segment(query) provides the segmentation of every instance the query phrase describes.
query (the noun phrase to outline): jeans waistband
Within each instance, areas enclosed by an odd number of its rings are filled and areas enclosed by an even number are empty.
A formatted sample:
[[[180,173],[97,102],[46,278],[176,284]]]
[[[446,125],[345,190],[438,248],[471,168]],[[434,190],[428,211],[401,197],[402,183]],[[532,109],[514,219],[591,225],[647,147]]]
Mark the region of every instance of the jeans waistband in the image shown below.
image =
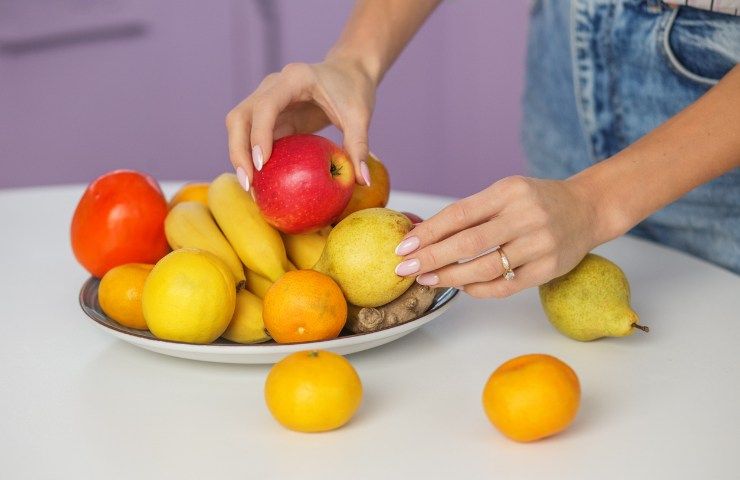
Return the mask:
[[[587,0],[590,2],[595,4],[610,5],[614,5],[615,3],[628,4],[639,6],[644,6],[646,10],[655,13],[660,13],[667,10],[672,10],[678,7],[676,5],[668,4],[661,0]]]

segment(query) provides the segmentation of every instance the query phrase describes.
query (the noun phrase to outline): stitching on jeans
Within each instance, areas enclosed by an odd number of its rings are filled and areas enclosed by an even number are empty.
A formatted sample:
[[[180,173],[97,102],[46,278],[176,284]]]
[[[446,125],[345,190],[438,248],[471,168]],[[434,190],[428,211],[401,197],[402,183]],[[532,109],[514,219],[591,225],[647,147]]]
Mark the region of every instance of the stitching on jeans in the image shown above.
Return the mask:
[[[701,76],[694,73],[687,69],[677,58],[670,44],[670,35],[674,26],[676,18],[681,8],[676,8],[671,13],[667,20],[662,33],[662,51],[666,56],[671,67],[679,74],[690,80],[707,85],[716,85],[719,81],[713,79]]]
[[[608,5],[608,22],[606,51],[607,57],[606,67],[607,79],[607,93],[611,110],[610,126],[609,130],[614,137],[607,145],[606,138],[604,134],[605,146],[603,154],[607,158],[615,154],[627,143],[624,133],[623,110],[621,100],[618,94],[617,79],[621,76],[617,70],[617,61],[618,57],[615,50],[614,28],[616,15],[616,6],[613,2]],[[618,144],[616,149],[614,139]]]
[[[578,0],[572,0],[570,11],[570,36],[572,71],[572,75],[574,94],[576,101],[576,109],[579,119],[579,124],[588,147],[588,153],[591,159],[592,165],[596,160],[595,149],[592,134],[587,125],[586,114],[583,103],[585,101],[582,87],[580,83],[581,75],[578,68],[579,64],[577,41],[577,11],[579,8],[579,4]]]

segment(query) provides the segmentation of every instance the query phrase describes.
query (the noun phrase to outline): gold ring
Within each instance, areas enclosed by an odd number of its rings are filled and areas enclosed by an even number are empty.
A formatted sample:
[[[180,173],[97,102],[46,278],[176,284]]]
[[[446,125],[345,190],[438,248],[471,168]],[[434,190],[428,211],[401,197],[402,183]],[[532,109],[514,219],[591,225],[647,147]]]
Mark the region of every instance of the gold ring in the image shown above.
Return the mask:
[[[499,247],[498,250],[500,257],[502,266],[504,270],[503,277],[505,280],[510,281],[514,279],[516,275],[511,267],[510,262],[504,251],[502,247]]]

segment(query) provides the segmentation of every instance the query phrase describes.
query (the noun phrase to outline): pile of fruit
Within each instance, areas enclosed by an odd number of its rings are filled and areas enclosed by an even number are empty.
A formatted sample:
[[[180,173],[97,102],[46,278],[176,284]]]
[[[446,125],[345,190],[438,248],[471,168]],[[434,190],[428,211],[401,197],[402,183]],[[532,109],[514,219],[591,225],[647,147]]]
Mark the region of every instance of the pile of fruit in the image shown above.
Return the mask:
[[[72,222],[72,248],[78,260],[92,275],[101,279],[98,290],[99,305],[109,317],[129,328],[147,330],[160,339],[207,345],[220,338],[243,344],[264,342],[293,343],[326,340],[348,333],[370,332],[416,319],[432,304],[436,291],[394,274],[400,259],[394,250],[419,217],[385,208],[389,192],[389,176],[379,159],[369,157],[371,185],[356,187],[354,170],[345,152],[328,140],[314,135],[294,135],[275,142],[270,160],[254,177],[250,193],[244,190],[235,175],[224,173],[209,183],[185,184],[168,203],[154,179],[135,171],[114,171],[90,183],[77,207]],[[541,353],[513,358],[495,369],[485,385],[481,402],[491,423],[509,438],[525,442],[551,436],[567,428],[575,418],[580,401],[580,384],[574,371],[561,360]],[[342,357],[327,351],[303,351],[287,356],[273,367],[265,382],[265,399],[269,410],[284,427],[310,433],[335,429],[347,423],[361,404],[362,382],[351,364]],[[627,336],[637,328],[647,331],[629,305],[630,293],[626,277],[617,264],[591,253],[574,270],[540,287],[540,298],[546,315],[559,332],[575,340],[588,341],[607,336]]]
[[[428,309],[434,299],[434,289],[414,285],[413,278],[401,278],[393,272],[400,259],[393,250],[413,226],[409,216],[384,208],[390,191],[387,170],[375,156],[368,159],[372,185],[356,187],[353,167],[345,152],[328,140],[315,135],[296,135],[276,141],[270,161],[254,177],[251,193],[243,189],[235,175],[224,173],[209,183],[185,184],[168,204],[154,178],[134,171],[114,171],[92,182],[79,203],[72,222],[72,246],[77,259],[94,276],[101,278],[97,297],[105,314],[128,328],[147,329],[157,338],[204,345],[220,338],[244,344],[263,342],[293,343],[326,340],[347,333],[370,332],[412,320]]]

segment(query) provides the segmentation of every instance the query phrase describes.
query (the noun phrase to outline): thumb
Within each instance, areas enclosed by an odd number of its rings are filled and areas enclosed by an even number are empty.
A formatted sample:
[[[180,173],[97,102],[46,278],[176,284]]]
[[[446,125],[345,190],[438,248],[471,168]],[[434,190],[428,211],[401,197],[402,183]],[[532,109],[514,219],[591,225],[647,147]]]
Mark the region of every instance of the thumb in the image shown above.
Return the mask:
[[[349,155],[354,167],[356,182],[361,185],[370,185],[370,175],[368,166],[366,162],[369,153],[368,138],[368,129],[366,124],[355,123],[347,126],[343,132],[343,146]]]

